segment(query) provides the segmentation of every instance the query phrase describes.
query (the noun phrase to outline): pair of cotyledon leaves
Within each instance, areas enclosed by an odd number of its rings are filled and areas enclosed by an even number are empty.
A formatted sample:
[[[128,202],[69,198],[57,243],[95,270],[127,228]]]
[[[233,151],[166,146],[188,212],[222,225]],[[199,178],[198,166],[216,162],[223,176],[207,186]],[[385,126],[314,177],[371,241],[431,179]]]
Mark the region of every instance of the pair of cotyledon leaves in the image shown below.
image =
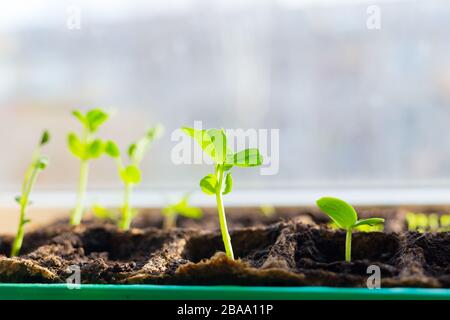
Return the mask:
[[[256,148],[250,148],[235,153],[227,146],[227,139],[224,129],[218,129],[200,130],[192,128],[185,127],[181,129],[188,135],[194,139],[202,149],[214,162],[223,172],[231,170],[233,166],[244,167],[249,167],[260,166],[263,162],[263,158],[258,149]],[[209,174],[200,181],[200,186],[203,192],[209,195],[216,194],[219,182],[216,174]],[[223,185],[222,194],[228,194],[232,189],[233,181],[231,173],[227,172]]]
[[[197,207],[191,206],[189,204],[189,195],[185,195],[180,201],[174,204],[169,205],[164,208],[162,213],[166,216],[175,215],[181,215],[188,218],[198,219],[202,217],[203,213],[201,209]]]
[[[324,197],[316,201],[319,208],[325,213],[341,228],[348,230],[350,230],[356,227],[364,225],[369,225],[371,226],[380,224],[384,222],[384,219],[380,218],[374,218],[362,219],[358,220],[357,214],[355,210],[351,205],[344,201],[340,199],[332,197]]]
[[[68,136],[68,143],[69,149],[72,153],[74,155],[82,160],[87,160],[97,158],[103,154],[106,143],[100,139],[86,139],[86,137],[81,138],[76,134],[72,132]],[[109,115],[100,109],[93,109],[84,114],[77,110],[72,112],[72,113],[84,127],[85,135],[90,135],[96,132],[103,123],[109,119]]]
[[[162,135],[163,131],[163,127],[161,125],[157,125],[154,127],[149,129],[144,136],[136,142],[130,145],[127,152],[132,164],[125,166],[122,165],[120,150],[115,142],[111,141],[108,141],[105,146],[105,153],[111,157],[119,160],[118,163],[120,179],[125,183],[137,184],[141,182],[141,170],[139,169],[139,165],[143,158],[145,154],[149,149],[153,141],[157,139]]]

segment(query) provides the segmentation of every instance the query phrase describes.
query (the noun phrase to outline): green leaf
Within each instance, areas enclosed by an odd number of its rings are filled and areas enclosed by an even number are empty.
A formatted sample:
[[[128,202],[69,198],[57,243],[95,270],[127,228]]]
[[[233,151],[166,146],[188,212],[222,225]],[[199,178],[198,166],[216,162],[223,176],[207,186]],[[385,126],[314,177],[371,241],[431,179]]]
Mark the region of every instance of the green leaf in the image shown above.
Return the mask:
[[[217,179],[215,175],[214,174],[210,174],[206,176],[200,181],[200,186],[203,192],[208,195],[212,195],[216,193],[217,183]]]
[[[232,175],[231,173],[227,173],[225,180],[225,186],[223,191],[222,194],[225,195],[231,192],[232,191],[233,183]]]
[[[104,150],[104,144],[102,140],[98,139],[97,139],[89,143],[89,144],[87,148],[87,158],[91,159],[93,158],[97,158],[101,156]]]
[[[15,200],[20,206],[21,202],[22,197],[21,196],[17,196],[16,195]]]
[[[209,156],[215,161],[215,148],[212,140],[210,135],[208,134],[206,130],[199,130],[191,128],[185,127],[183,127],[182,130],[196,141],[205,153]]]
[[[135,165],[128,165],[128,166],[121,170],[120,173],[121,178],[125,183],[129,183],[136,184],[141,182],[141,172],[139,168]]]
[[[42,146],[48,143],[50,139],[50,136],[49,131],[45,130],[42,135],[41,137],[40,144]]]
[[[212,143],[207,147],[212,149],[210,153],[215,163],[220,164],[224,163],[226,159],[227,153],[227,140],[226,135],[223,129],[220,130],[216,129],[210,129],[206,132],[208,136],[209,136]]]
[[[200,219],[203,215],[203,213],[201,209],[196,207],[186,206],[185,207],[177,209],[176,212],[181,215],[188,218],[196,219]]]
[[[246,149],[241,151],[237,153],[232,156],[232,159],[228,158],[227,163],[231,163],[237,166],[242,167],[249,167],[260,166],[263,162],[263,158],[258,149],[254,148],[250,149]]]
[[[105,150],[104,150],[106,154],[113,158],[117,158],[120,157],[120,151],[116,143],[112,141],[108,141],[105,146]]]
[[[98,204],[94,204],[96,205],[93,205],[92,210],[95,216],[100,219],[105,220],[117,220],[118,216],[118,213],[112,210],[110,210]]]
[[[164,131],[164,126],[161,124],[157,124],[152,128],[148,129],[147,134],[146,134],[148,139],[150,142],[154,141],[158,139],[163,135]]]
[[[97,109],[93,109],[87,112],[86,117],[86,124],[90,132],[96,132],[100,126],[101,125],[106,121],[108,120],[109,116],[107,113],[102,110],[98,108]]]
[[[76,117],[83,126],[86,125],[86,119],[84,115],[78,110],[74,110],[73,112],[72,110],[72,115]]]
[[[84,158],[84,154],[85,148],[78,137],[75,133],[70,133],[69,132],[67,141],[69,149],[70,150],[72,154],[81,159]]]
[[[140,139],[135,143],[131,144],[128,150],[128,154],[132,161],[139,164],[142,160],[145,154],[150,148],[152,143],[162,135],[163,129],[163,125],[156,125],[156,126],[148,130],[145,136]]]
[[[46,157],[41,157],[36,161],[36,165],[37,169],[42,170],[44,170],[48,165],[48,158]]]
[[[367,225],[372,226],[382,224],[384,223],[385,219],[381,218],[369,218],[367,219],[362,219],[357,221],[354,225],[354,227],[358,227],[363,225]]]
[[[325,213],[340,227],[346,229],[353,227],[357,220],[357,213],[351,205],[344,201],[340,199],[332,197],[324,197],[316,201],[318,207]]]

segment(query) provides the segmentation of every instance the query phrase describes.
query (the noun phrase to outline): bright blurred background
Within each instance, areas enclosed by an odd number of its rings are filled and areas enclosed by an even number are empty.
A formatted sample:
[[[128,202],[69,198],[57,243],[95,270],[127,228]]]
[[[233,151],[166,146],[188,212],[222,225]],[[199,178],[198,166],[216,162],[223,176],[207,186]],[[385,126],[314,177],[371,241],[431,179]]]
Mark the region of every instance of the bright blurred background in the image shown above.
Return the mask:
[[[178,127],[200,120],[208,127],[280,129],[280,170],[276,176],[260,176],[258,170],[241,170],[236,175],[236,190],[363,187],[450,187],[450,3],[445,0],[402,1],[328,0],[214,0],[133,0],[94,1],[90,0],[3,1],[0,5],[0,129],[1,143],[0,190],[2,202],[19,189],[25,167],[42,129],[50,129],[53,139],[47,150],[52,165],[39,178],[36,191],[75,191],[78,177],[78,161],[69,154],[65,144],[67,131],[80,128],[69,112],[76,108],[102,107],[118,112],[100,131],[100,136],[117,140],[122,147],[141,135],[147,127],[159,122],[165,123],[167,135],[156,144],[144,163],[144,181],[139,191],[195,190],[200,177],[211,170],[206,166],[175,166],[170,159],[171,143],[169,134]],[[90,190],[114,191],[122,189],[113,162],[106,158],[93,162],[90,180]],[[368,7],[375,4],[380,8],[381,30],[367,29]],[[81,10],[81,29],[70,29],[66,25],[73,8]]]

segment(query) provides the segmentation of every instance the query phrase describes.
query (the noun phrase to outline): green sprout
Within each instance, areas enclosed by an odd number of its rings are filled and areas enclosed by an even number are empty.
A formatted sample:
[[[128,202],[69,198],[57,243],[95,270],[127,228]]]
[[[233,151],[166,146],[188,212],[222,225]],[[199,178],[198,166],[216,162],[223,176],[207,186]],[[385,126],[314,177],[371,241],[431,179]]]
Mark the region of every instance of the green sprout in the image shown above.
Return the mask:
[[[450,215],[441,215],[440,217],[436,214],[430,214],[420,213],[408,212],[405,217],[407,225],[408,231],[416,231],[422,233],[427,231],[434,232],[443,231],[441,232],[450,231]]]
[[[340,199],[331,197],[323,197],[316,201],[318,207],[333,220],[334,223],[341,228],[346,230],[345,254],[345,258],[346,262],[351,262],[351,250],[352,230],[356,228],[361,226],[366,225],[372,226],[377,225],[384,223],[384,219],[380,218],[371,218],[358,220],[357,214],[355,210],[351,205],[344,201]]]
[[[41,155],[41,148],[50,141],[50,136],[48,131],[44,131],[39,142],[38,146],[33,154],[31,163],[25,173],[25,177],[23,182],[20,196],[16,197],[16,201],[20,206],[20,217],[18,229],[11,250],[11,257],[17,256],[19,253],[22,246],[24,235],[24,226],[31,221],[26,216],[28,205],[31,203],[29,199],[32,189],[37,179],[38,173],[46,168],[49,159]]]
[[[73,225],[79,225],[83,216],[85,208],[86,191],[87,187],[89,171],[89,161],[100,157],[104,151],[104,142],[100,139],[95,138],[94,134],[98,131],[99,127],[109,118],[108,114],[100,109],[93,109],[83,114],[77,110],[73,111],[72,113],[83,126],[81,137],[72,132],[68,134],[68,139],[67,141],[69,149],[73,155],[80,159],[81,163],[77,200],[75,208],[72,212],[70,219],[70,223]]]
[[[268,218],[272,217],[276,215],[276,210],[274,206],[270,204],[262,204],[260,207],[260,211],[263,216],[267,218]]]
[[[214,161],[215,167],[215,172],[204,177],[200,182],[200,186],[203,192],[208,195],[215,195],[218,210],[220,226],[224,245],[227,257],[234,260],[234,256],[230,236],[228,230],[223,200],[223,196],[232,191],[233,181],[230,170],[235,166],[242,167],[248,167],[261,166],[263,159],[258,149],[246,149],[234,154],[227,146],[227,139],[224,129],[219,129],[199,130],[185,127],[181,129],[197,142],[205,153]]]
[[[131,222],[136,212],[131,205],[131,194],[134,187],[142,181],[140,165],[146,152],[150,149],[152,143],[162,135],[163,129],[162,125],[158,125],[148,130],[144,137],[140,139],[135,143],[131,144],[128,149],[128,156],[131,164],[124,165],[119,148],[115,142],[109,141],[106,143],[105,152],[115,160],[118,168],[119,176],[123,183],[125,189],[122,210],[122,217],[119,223],[119,227],[123,230],[129,230]]]
[[[163,228],[166,230],[176,227],[176,222],[178,215],[185,216],[183,217],[194,219],[199,219],[203,216],[203,212],[200,208],[189,205],[189,200],[190,194],[185,194],[180,201],[174,204],[170,204],[163,209],[162,213],[164,217],[164,223]]]

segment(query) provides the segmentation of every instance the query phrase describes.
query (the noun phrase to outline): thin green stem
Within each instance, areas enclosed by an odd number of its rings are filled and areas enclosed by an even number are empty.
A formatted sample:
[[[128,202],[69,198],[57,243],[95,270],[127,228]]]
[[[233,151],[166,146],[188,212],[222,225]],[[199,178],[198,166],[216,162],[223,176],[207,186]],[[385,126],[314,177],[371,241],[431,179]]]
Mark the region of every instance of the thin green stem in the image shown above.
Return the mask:
[[[123,230],[128,230],[130,227],[131,222],[132,218],[132,210],[130,202],[132,189],[132,184],[130,183],[125,183],[124,201],[123,206],[122,220],[120,224],[120,228]]]
[[[34,163],[30,166],[24,181],[22,195],[20,201],[20,218],[17,232],[11,250],[11,257],[17,256],[19,253],[23,242],[24,234],[24,227],[26,223],[26,217],[27,207],[29,203],[29,196],[34,185],[36,181],[39,169],[36,164],[37,160],[32,162]],[[27,174],[30,173],[30,175]]]
[[[216,193],[216,200],[218,209],[220,225],[223,240],[227,257],[234,260],[234,256],[231,242],[231,238],[229,234],[227,224],[224,206],[223,203],[222,187],[223,185],[224,173],[223,166],[219,165],[216,170],[217,180],[218,181]]]
[[[81,222],[85,207],[86,192],[89,172],[89,164],[88,160],[81,160],[80,173],[78,190],[76,206],[72,213],[70,221],[71,225],[79,225]]]
[[[345,258],[346,262],[350,262],[351,260],[351,251],[352,233],[352,228],[348,228],[346,232],[346,239],[345,254]]]

